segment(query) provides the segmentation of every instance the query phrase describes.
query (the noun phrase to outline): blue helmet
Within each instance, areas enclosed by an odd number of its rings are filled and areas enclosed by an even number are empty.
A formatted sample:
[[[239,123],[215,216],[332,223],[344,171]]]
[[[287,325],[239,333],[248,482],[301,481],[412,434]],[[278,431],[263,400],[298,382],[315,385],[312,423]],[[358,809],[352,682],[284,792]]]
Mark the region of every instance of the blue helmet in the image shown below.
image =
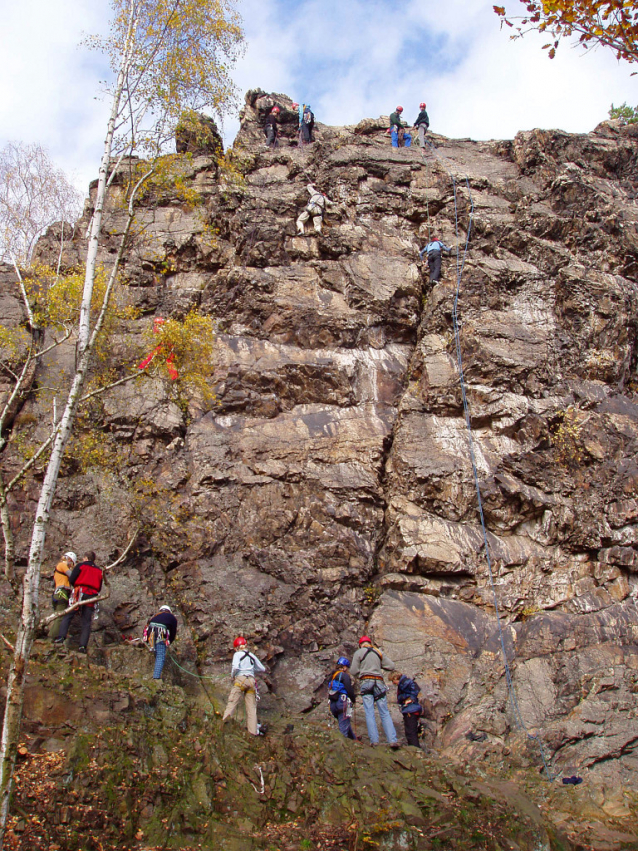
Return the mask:
[[[350,667],[350,660],[345,657],[342,656],[338,658],[337,663],[340,666]]]

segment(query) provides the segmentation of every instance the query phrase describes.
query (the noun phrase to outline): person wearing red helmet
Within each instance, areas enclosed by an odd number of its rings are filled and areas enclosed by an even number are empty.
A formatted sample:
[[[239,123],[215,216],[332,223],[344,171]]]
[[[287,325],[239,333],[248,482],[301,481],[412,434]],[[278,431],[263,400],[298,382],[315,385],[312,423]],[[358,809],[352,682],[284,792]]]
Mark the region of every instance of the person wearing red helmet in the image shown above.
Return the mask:
[[[426,106],[425,102],[420,102],[420,112],[414,124],[415,129],[419,131],[418,132],[420,147],[424,149],[425,143],[425,134],[429,127],[429,118],[426,110]]]
[[[233,716],[243,695],[245,703],[247,728],[249,733],[254,736],[260,735],[257,720],[256,702],[257,698],[255,674],[265,672],[265,667],[255,655],[248,650],[246,639],[242,636],[238,636],[232,644],[235,650],[231,666],[231,675],[233,679],[233,684],[224,713],[222,721],[225,722]]]
[[[281,109],[276,105],[274,105],[265,120],[264,127],[264,131],[266,138],[266,147],[277,148],[278,132],[278,128],[277,119]]]
[[[376,706],[386,738],[392,748],[398,748],[397,736],[387,703],[387,690],[383,677],[383,670],[393,671],[395,666],[391,659],[378,648],[374,646],[370,637],[366,635],[361,637],[358,650],[354,654],[350,670],[351,675],[360,678],[360,691],[365,714],[366,725],[371,746],[376,746],[379,742],[379,735],[374,710]]]
[[[404,127],[408,125],[400,119],[403,111],[403,106],[397,106],[395,112],[391,113],[390,118],[390,126],[391,134],[396,132],[397,136],[397,147],[404,147]],[[392,129],[396,127],[396,131]]]

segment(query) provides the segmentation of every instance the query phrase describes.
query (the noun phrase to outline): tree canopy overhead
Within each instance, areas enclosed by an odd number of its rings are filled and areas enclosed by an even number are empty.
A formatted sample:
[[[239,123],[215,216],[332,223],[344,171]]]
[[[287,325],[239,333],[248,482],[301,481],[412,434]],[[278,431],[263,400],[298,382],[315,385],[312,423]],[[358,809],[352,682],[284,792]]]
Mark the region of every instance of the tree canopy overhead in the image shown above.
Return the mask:
[[[632,63],[638,61],[638,3],[634,0],[521,0],[526,9],[527,15],[510,19],[504,6],[493,6],[494,10],[502,19],[505,24],[517,30],[515,38],[530,30],[537,30],[550,36],[552,40],[543,46],[553,59],[560,40],[566,37],[576,36],[580,44],[586,48],[602,45],[613,50],[617,57]]]

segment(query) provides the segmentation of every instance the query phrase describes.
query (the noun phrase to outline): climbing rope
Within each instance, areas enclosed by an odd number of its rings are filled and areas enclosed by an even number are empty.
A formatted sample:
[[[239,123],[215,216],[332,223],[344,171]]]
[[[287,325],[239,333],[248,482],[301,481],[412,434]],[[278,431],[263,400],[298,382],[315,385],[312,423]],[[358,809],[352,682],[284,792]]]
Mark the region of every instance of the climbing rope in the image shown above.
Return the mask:
[[[528,738],[537,743],[546,775],[550,781],[556,779],[549,767],[543,744],[539,736],[529,732],[522,716],[515,689],[508,657],[494,578],[486,525],[483,508],[470,414],[463,368],[458,307],[462,277],[468,252],[474,211],[474,205],[468,175],[464,176],[470,207],[466,238],[461,258],[459,244],[459,218],[456,176],[442,161],[449,159],[440,154],[432,143],[426,138],[426,143],[441,163],[451,179],[453,189],[456,243],[456,285],[453,309],[453,322],[456,353],[463,407],[468,436],[469,451],[472,468],[488,573],[496,616],[501,652],[504,664],[506,683],[515,721],[519,729],[525,732]]]

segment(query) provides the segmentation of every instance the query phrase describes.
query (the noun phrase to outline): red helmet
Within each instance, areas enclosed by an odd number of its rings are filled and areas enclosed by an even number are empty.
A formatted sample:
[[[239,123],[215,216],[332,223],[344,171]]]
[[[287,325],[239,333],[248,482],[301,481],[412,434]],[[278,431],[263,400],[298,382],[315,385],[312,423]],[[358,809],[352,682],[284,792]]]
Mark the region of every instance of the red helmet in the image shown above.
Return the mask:
[[[247,643],[245,638],[241,636],[239,636],[234,640],[233,644],[234,648],[238,648],[246,645]]]
[[[372,641],[370,637],[366,636],[362,636],[359,640],[359,646],[366,642],[371,643],[372,643]]]
[[[299,105],[297,102],[293,102],[291,105],[292,109],[296,109],[300,106]]]
[[[279,114],[280,112],[280,107],[278,106],[274,106],[271,111],[273,113]]]
[[[426,104],[425,102],[421,102],[419,106],[421,110],[426,108]]]
[[[403,107],[401,106],[397,106],[396,109],[397,113],[398,111],[399,113],[403,111]]]

